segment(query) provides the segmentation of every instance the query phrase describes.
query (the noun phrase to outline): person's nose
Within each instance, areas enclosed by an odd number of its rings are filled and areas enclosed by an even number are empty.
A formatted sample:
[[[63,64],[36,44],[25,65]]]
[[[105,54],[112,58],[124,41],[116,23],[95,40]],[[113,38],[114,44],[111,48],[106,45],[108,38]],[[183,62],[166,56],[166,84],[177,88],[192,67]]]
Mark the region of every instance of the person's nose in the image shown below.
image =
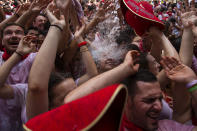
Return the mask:
[[[154,107],[154,110],[160,112],[162,109],[162,103],[159,99],[157,100],[156,100],[153,107]]]
[[[12,39],[17,39],[18,38],[16,33],[14,31],[11,36]]]

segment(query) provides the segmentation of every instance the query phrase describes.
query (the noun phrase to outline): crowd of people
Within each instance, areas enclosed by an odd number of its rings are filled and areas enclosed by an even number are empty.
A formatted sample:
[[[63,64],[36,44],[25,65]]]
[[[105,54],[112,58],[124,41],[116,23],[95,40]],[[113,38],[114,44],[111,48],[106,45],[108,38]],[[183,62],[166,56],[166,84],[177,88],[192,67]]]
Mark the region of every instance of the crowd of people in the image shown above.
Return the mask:
[[[0,0],[0,28],[1,32],[0,41],[0,131],[42,130],[91,130],[152,131],[158,130],[163,131],[197,131],[197,36],[197,12],[195,0],[190,1],[186,0],[175,3],[164,1],[161,2],[157,1],[149,2],[145,1],[123,0]],[[45,116],[45,124],[39,121]],[[60,114],[62,107],[66,115]],[[52,119],[47,117],[48,114],[53,115]],[[110,89],[113,95],[108,97]],[[104,104],[105,98],[110,102]],[[112,106],[118,102],[119,106]],[[91,120],[86,117],[95,118]]]

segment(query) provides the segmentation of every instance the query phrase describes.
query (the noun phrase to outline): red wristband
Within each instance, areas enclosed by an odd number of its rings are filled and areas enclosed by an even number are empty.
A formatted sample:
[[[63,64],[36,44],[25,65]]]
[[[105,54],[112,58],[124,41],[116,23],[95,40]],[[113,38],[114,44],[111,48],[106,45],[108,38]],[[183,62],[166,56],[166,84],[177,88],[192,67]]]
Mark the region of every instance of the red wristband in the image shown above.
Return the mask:
[[[81,46],[87,45],[87,42],[85,41],[78,44],[79,49]]]

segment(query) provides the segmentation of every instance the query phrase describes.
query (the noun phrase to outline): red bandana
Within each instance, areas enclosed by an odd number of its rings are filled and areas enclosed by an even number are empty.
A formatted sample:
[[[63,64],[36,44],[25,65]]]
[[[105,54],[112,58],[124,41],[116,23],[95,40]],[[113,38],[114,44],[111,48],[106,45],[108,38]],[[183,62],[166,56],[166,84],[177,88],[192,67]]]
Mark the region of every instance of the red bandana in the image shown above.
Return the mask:
[[[124,113],[121,125],[120,131],[144,131],[142,129],[138,127],[128,120],[125,114]]]
[[[6,49],[4,48],[3,47],[4,52],[2,56],[3,60],[5,61],[10,58],[11,55],[7,53]],[[23,60],[28,57],[29,54],[25,55],[22,57],[22,61]]]

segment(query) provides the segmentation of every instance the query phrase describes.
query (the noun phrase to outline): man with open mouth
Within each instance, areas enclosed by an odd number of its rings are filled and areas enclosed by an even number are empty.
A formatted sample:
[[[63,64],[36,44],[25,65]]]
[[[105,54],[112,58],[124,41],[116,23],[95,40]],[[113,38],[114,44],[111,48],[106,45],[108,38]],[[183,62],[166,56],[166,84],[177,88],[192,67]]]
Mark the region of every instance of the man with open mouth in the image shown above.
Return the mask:
[[[1,31],[1,35],[3,48],[3,52],[0,52],[0,65],[2,65],[5,61],[9,59],[13,53],[15,53],[18,47],[20,41],[25,35],[25,31],[23,27],[15,23],[9,23],[11,24],[7,24]],[[27,82],[30,68],[36,55],[36,53],[30,53],[29,55],[29,52],[26,54],[19,54],[21,55],[21,59],[20,62],[15,65],[11,71],[10,74],[7,79],[7,84],[28,83]],[[31,36],[32,38],[34,37],[32,36]]]

